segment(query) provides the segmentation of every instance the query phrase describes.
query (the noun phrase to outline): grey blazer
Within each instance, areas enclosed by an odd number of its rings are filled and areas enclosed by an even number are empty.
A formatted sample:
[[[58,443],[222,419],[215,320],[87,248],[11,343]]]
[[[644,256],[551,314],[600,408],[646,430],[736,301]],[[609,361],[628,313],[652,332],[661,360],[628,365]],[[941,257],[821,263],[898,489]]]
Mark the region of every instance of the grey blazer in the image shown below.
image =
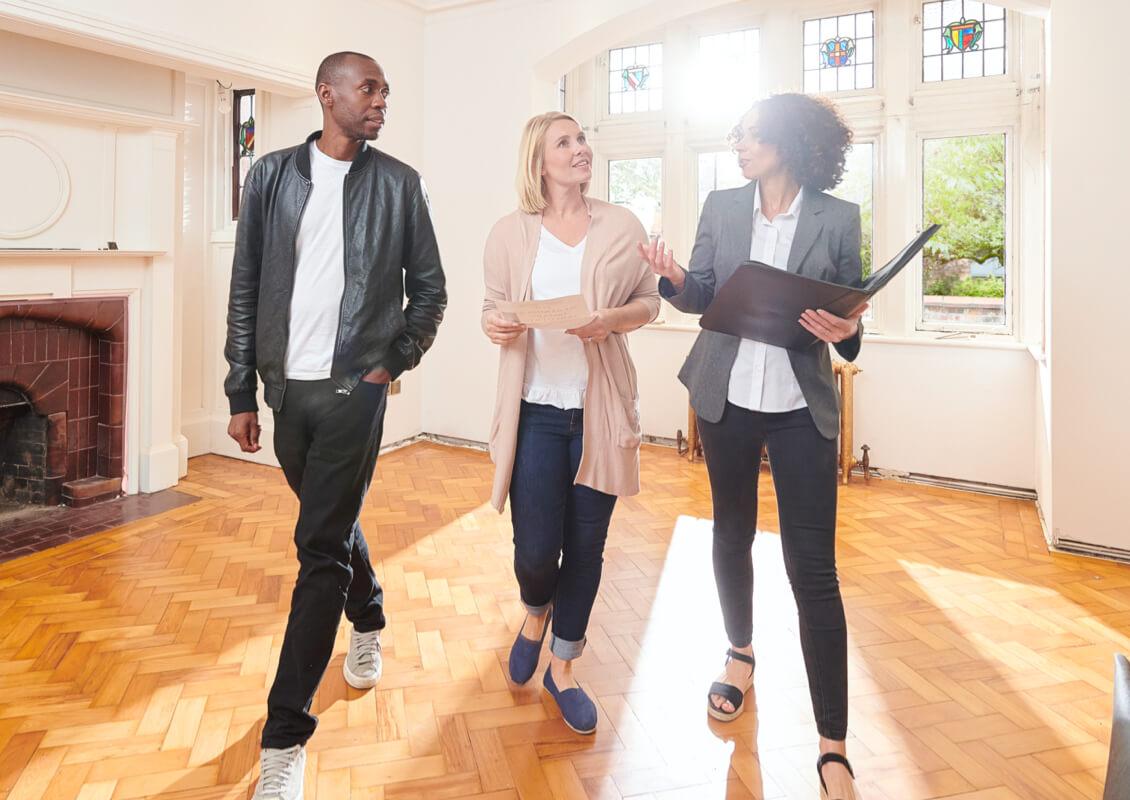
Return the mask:
[[[712,301],[716,287],[723,285],[741,263],[750,259],[756,181],[743,188],[714,191],[708,196],[702,212],[683,290],[677,294],[669,280],[660,280],[659,291],[675,308],[688,313],[702,313]],[[862,272],[860,208],[855,204],[806,188],[786,269],[791,272],[846,285],[859,281]],[[730,376],[741,338],[708,330],[701,330],[679,373],[679,380],[689,389],[691,406],[703,420],[717,423],[722,417],[727,400]],[[839,400],[827,346],[816,345],[803,351],[788,350],[791,365],[818,431],[827,439],[837,438],[839,430]],[[842,358],[853,362],[860,350],[863,330],[862,323],[857,335],[834,346]]]

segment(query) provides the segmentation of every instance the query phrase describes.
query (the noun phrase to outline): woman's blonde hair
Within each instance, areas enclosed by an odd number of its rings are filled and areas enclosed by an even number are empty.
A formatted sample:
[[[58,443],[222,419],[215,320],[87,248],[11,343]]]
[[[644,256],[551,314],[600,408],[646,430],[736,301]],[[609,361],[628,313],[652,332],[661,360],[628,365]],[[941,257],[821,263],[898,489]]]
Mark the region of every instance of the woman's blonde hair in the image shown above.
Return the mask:
[[[547,202],[543,175],[545,138],[549,128],[555,121],[568,120],[580,125],[572,116],[559,112],[549,112],[532,117],[525,125],[519,150],[519,160],[516,184],[520,209],[526,213],[540,213],[546,208]],[[589,185],[587,182],[581,185],[582,194],[587,193]]]

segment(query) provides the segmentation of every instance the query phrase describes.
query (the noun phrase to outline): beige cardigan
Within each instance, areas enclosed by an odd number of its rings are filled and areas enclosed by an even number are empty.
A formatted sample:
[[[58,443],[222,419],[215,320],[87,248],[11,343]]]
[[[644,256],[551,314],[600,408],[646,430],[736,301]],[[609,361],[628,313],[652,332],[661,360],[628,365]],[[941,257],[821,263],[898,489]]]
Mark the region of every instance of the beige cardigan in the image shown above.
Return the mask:
[[[641,438],[636,374],[624,334],[611,334],[605,341],[584,344],[588,366],[581,462],[574,482],[616,496],[635,495],[639,490],[639,449]],[[657,316],[660,304],[656,277],[638,253],[637,243],[648,241],[644,228],[628,209],[587,197],[591,218],[582,263],[581,292],[590,310],[617,308],[635,300],[644,300],[651,309],[650,320]],[[531,276],[541,234],[541,215],[515,211],[497,222],[488,236],[484,254],[485,296],[482,315],[494,310],[496,300],[530,300]],[[504,510],[514,463],[529,335],[501,347],[495,408],[488,442],[495,472],[491,503],[500,513]]]

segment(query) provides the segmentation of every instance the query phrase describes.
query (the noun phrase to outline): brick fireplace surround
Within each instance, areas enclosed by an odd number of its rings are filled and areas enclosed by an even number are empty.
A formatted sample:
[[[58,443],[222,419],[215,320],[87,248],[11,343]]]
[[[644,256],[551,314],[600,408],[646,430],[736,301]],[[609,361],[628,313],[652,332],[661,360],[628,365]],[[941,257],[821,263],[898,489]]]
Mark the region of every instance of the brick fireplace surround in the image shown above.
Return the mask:
[[[61,502],[79,507],[120,494],[123,471],[126,356],[126,298],[101,298],[0,303],[0,501],[53,505]]]

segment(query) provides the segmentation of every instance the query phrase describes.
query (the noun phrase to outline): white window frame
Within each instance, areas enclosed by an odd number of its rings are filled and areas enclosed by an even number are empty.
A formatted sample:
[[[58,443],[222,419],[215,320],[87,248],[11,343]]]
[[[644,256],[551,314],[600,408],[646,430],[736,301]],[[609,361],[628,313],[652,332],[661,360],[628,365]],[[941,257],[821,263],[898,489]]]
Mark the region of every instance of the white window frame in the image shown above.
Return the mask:
[[[704,13],[610,47],[570,73],[568,105],[589,133],[595,151],[592,196],[607,198],[607,161],[658,156],[663,157],[663,231],[680,264],[688,263],[697,225],[697,165],[699,153],[723,149],[725,133],[737,121],[695,111],[692,85],[682,85],[698,52],[700,37],[750,28],[759,28],[759,81],[763,92],[803,91],[803,21],[869,10],[875,14],[875,89],[826,93],[838,105],[859,141],[873,143],[873,262],[878,268],[922,227],[922,144],[925,139],[998,133],[1006,135],[1006,326],[1000,327],[961,323],[923,323],[921,258],[874,298],[867,334],[893,340],[930,341],[958,338],[1006,343],[1019,341],[1039,347],[1043,334],[1044,292],[1043,270],[1044,140],[1042,103],[1043,21],[1006,9],[1007,59],[1006,75],[927,83],[922,80],[922,0],[872,2],[814,2],[755,12],[735,6]],[[654,42],[663,43],[664,99],[661,111],[608,115],[608,52],[618,47]],[[698,330],[698,315],[686,315],[665,303],[657,323],[670,330]]]
[[[1016,135],[1015,126],[991,126],[975,129],[965,126],[931,127],[923,126],[916,131],[917,218],[921,227],[925,228],[927,221],[923,219],[924,197],[924,172],[923,167],[925,142],[931,140],[989,135],[1005,135],[1005,260],[1005,323],[1002,327],[970,323],[928,321],[924,319],[923,271],[921,254],[915,257],[912,275],[912,295],[915,330],[919,332],[983,334],[1013,336],[1017,312],[1015,284],[1016,272],[1014,263],[1017,243],[1014,215],[1018,198],[1013,166],[1015,162],[1013,151]]]

